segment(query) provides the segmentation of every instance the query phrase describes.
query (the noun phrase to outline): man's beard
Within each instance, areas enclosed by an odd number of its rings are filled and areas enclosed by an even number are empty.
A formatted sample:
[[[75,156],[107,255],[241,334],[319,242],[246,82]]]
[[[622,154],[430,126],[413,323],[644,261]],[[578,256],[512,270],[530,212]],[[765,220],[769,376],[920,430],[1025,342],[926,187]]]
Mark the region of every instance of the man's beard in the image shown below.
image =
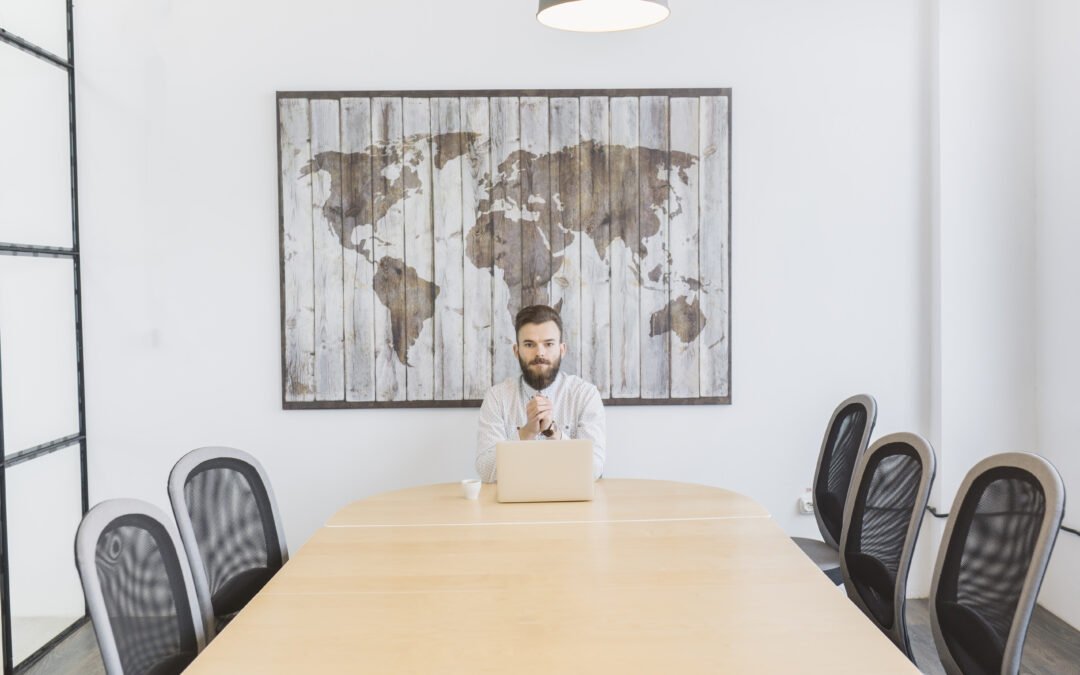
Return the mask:
[[[519,357],[519,363],[524,381],[532,388],[539,391],[545,389],[552,384],[558,375],[561,363],[561,357],[546,362],[549,366],[548,370],[539,372],[533,371],[528,363],[523,359]],[[539,360],[534,359],[533,364]]]

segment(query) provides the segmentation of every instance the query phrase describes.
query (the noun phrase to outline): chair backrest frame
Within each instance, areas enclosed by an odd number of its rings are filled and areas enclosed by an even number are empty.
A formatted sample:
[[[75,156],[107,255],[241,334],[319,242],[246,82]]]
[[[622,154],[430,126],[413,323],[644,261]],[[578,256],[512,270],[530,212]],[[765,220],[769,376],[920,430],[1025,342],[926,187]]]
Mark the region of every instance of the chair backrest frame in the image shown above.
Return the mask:
[[[911,564],[936,471],[936,456],[930,443],[917,433],[899,432],[881,437],[860,456],[855,468],[844,512],[844,524],[840,551],[841,571],[846,591],[850,599],[911,659],[912,655],[905,620],[907,581]],[[858,498],[865,480],[872,480],[872,476],[866,474],[875,458],[895,444],[901,444],[913,450],[918,457],[922,468],[911,517],[905,532],[904,543],[900,556],[893,592],[893,620],[891,629],[879,624],[850,577],[846,559],[847,550],[851,542],[851,527]]]
[[[78,526],[75,539],[75,562],[82,584],[87,605],[95,631],[102,660],[108,675],[124,675],[122,662],[97,570],[97,548],[100,537],[107,527],[119,518],[131,515],[147,516],[160,524],[171,541],[181,574],[187,598],[186,602],[196,637],[197,651],[201,652],[213,636],[214,623],[199,601],[190,569],[177,531],[164,511],[142,500],[119,498],[101,502],[88,511]]]
[[[1046,500],[1046,508],[1033,549],[1032,557],[1025,576],[1004,648],[1001,671],[1002,675],[1018,673],[1025,639],[1033,610],[1064,514],[1065,502],[1065,488],[1059,473],[1051,463],[1039,455],[1029,453],[1014,452],[993,455],[978,462],[966,475],[955,496],[939,549],[933,575],[929,602],[932,633],[942,663],[948,675],[963,675],[960,665],[954,659],[945,639],[937,609],[937,602],[944,569],[960,510],[973,484],[989,471],[999,468],[1018,468],[1031,474],[1040,484]]]
[[[192,574],[199,603],[210,616],[214,615],[208,573],[198,542],[185,496],[185,487],[191,474],[207,461],[223,458],[229,458],[248,464],[257,474],[267,495],[280,551],[282,566],[288,561],[288,553],[283,524],[272,485],[261,463],[251,454],[238,449],[224,446],[206,446],[190,451],[177,461],[170,473],[168,481],[168,493],[175,519]]]
[[[876,422],[877,412],[877,404],[875,399],[867,394],[859,394],[848,398],[839,404],[834,410],[827,425],[821,445],[815,470],[812,488],[815,504],[819,501],[818,489],[826,453],[829,449],[831,439],[839,416],[849,407],[853,405],[859,405],[865,410],[867,419],[865,427],[859,441],[856,461],[866,450]],[[834,537],[823,519],[820,508],[815,508],[814,511],[817,524],[824,541],[834,548],[839,550],[839,541]],[[848,494],[852,483],[849,479],[848,488]],[[848,505],[845,498],[845,512]]]

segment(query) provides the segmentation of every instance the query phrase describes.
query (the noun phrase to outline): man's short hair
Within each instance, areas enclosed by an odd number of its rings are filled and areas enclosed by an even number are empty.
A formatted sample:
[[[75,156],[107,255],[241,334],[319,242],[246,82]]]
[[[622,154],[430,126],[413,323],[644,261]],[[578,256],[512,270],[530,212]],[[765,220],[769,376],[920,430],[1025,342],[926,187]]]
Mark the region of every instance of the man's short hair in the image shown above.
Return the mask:
[[[548,322],[553,322],[557,325],[561,343],[563,329],[560,314],[552,307],[545,305],[533,305],[522,308],[516,315],[514,324],[515,328],[515,341],[522,327],[527,324],[540,324]]]

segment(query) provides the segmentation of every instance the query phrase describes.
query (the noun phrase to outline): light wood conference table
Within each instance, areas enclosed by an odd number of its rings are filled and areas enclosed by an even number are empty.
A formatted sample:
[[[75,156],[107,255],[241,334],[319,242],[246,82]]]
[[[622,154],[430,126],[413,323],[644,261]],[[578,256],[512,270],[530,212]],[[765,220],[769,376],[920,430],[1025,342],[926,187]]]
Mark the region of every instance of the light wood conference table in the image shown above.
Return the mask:
[[[918,673],[900,651],[815,567],[755,501],[724,489],[662,481],[603,479],[592,502],[499,505],[494,499],[495,485],[484,485],[478,502],[462,499],[459,484],[425,486],[379,495],[345,506],[322,527],[192,664],[186,673],[673,673]]]

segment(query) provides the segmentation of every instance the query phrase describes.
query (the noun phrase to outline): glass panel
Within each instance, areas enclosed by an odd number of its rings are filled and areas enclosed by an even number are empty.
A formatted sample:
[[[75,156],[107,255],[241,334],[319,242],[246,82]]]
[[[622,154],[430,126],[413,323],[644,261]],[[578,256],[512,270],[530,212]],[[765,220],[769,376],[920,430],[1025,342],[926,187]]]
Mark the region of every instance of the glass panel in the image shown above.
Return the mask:
[[[74,321],[73,264],[70,259],[0,255],[0,367],[2,374],[4,451],[7,455],[78,432],[77,376]]]
[[[9,32],[50,52],[63,59],[67,60],[67,31],[66,2],[62,0],[3,0],[0,4],[0,27]]]
[[[71,246],[71,206],[70,151],[67,78],[65,70],[4,43],[0,43],[0,80],[3,84],[3,93],[0,97],[0,242],[61,246]]]
[[[12,641],[13,661],[16,665],[84,614],[84,602],[73,554],[75,532],[81,519],[81,481],[79,448],[78,444],[10,467],[6,474]]]

